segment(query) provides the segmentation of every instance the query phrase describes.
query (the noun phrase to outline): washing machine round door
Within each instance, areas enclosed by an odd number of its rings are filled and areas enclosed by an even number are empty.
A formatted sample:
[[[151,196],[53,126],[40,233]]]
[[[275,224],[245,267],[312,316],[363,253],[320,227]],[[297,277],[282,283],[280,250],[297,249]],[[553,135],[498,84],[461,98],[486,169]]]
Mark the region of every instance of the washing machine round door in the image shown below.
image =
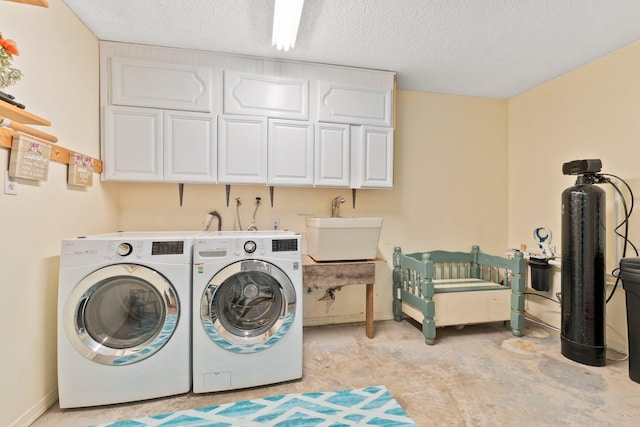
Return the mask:
[[[75,287],[65,305],[64,312],[64,324],[65,332],[73,347],[85,357],[96,362],[107,365],[125,365],[135,363],[151,356],[168,342],[176,328],[180,314],[180,306],[176,292],[171,283],[160,273],[150,268],[134,264],[115,264],[95,271],[88,275]]]
[[[264,350],[276,344],[287,332],[293,323],[296,306],[296,296],[293,284],[287,275],[278,267],[268,262],[257,260],[244,260],[229,265],[215,274],[206,287],[201,298],[201,316],[204,328],[211,339],[226,350],[238,353],[252,353]]]

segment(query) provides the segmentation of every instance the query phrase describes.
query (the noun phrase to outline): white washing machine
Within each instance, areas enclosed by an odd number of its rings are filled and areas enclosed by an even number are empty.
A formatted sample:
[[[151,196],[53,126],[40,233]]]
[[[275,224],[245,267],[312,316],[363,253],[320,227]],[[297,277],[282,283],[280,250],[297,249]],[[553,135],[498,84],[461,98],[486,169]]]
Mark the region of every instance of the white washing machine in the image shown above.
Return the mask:
[[[58,386],[60,408],[92,406],[134,401],[187,392],[191,389],[190,352],[190,336],[193,239],[198,232],[176,232],[130,233],[124,232],[63,240],[60,262],[58,304]]]
[[[245,388],[302,378],[303,339],[302,326],[302,265],[300,235],[290,232],[255,232],[216,232],[196,239],[194,244],[193,333],[193,392],[198,393]]]

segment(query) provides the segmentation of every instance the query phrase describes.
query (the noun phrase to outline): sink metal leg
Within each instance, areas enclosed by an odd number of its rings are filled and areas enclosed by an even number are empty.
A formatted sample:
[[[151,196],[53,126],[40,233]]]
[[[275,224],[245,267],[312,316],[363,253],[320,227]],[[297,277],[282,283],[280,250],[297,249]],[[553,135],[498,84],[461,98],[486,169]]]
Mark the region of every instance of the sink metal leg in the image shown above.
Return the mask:
[[[365,312],[366,320],[366,336],[370,339],[374,337],[374,316],[373,309],[374,293],[373,284],[366,284],[366,308]]]

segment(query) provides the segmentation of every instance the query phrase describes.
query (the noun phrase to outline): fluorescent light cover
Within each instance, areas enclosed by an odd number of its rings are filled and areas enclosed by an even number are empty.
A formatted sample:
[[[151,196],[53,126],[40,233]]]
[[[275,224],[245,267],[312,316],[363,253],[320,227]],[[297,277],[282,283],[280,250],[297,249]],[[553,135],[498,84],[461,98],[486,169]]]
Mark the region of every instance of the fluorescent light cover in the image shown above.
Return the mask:
[[[304,0],[275,0],[274,12],[272,45],[277,47],[278,51],[283,49],[286,51],[294,47],[298,30]]]

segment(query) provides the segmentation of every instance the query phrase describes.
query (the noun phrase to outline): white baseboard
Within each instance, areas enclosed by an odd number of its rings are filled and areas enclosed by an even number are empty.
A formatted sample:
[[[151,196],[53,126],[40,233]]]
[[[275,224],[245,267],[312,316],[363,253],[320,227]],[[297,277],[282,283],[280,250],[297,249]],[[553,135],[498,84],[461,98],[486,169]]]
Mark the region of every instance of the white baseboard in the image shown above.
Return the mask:
[[[41,399],[35,404],[26,412],[16,420],[10,424],[10,427],[26,427],[30,425],[43,414],[58,400],[58,392],[56,388],[48,393]]]

